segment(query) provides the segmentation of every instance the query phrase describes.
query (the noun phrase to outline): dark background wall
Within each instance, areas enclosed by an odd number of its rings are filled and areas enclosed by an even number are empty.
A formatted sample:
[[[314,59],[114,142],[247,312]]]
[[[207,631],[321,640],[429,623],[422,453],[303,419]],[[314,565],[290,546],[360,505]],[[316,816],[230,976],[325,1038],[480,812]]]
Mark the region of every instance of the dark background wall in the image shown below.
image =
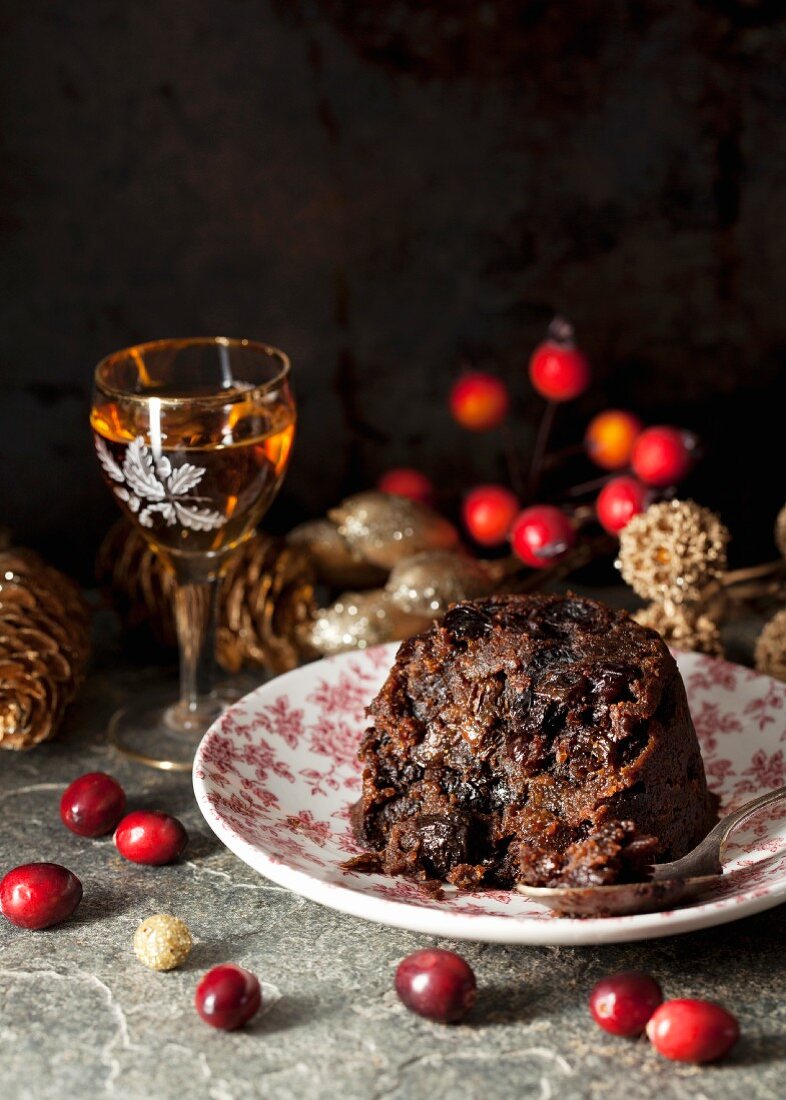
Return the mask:
[[[7,0],[0,16],[0,522],[62,563],[89,575],[95,544],[116,513],[96,470],[86,425],[92,365],[105,352],[143,338],[211,332],[267,339],[292,353],[302,420],[294,465],[271,520],[276,527],[317,512],[395,463],[418,464],[443,485],[448,505],[471,480],[497,475],[496,441],[463,435],[449,420],[443,397],[463,358],[497,369],[517,391],[516,436],[526,452],[540,405],[526,384],[525,362],[555,309],[573,318],[598,378],[591,393],[563,413],[559,433],[574,439],[591,413],[608,402],[636,407],[648,420],[675,419],[702,433],[707,457],[687,488],[731,522],[738,558],[771,555],[771,521],[784,498],[782,382],[786,335],[786,13],[778,0],[594,2],[351,0],[191,0],[154,2]]]

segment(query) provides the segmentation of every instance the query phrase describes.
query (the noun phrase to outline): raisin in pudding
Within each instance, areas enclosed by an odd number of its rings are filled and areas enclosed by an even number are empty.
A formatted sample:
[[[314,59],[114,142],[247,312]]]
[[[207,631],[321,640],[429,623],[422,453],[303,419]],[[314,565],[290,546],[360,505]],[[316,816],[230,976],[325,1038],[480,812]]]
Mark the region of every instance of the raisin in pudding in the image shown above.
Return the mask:
[[[368,711],[372,724],[362,741],[363,795],[352,811],[356,836],[370,852],[366,867],[426,879],[444,879],[463,888],[482,884],[511,887],[518,882],[543,886],[608,884],[645,879],[650,863],[681,857],[705,836],[716,819],[716,803],[710,794],[681,676],[662,638],[626,615],[584,598],[550,596],[501,596],[453,605],[439,624],[400,646],[392,671]]]

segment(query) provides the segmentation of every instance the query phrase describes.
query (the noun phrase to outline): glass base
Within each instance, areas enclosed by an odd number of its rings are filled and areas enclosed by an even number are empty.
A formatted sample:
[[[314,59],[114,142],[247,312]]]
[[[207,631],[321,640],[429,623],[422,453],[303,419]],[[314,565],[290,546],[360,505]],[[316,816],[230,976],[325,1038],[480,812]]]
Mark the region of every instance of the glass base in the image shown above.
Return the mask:
[[[191,771],[196,749],[205,732],[226,709],[264,680],[264,675],[253,678],[230,681],[220,686],[213,696],[203,701],[196,708],[189,708],[177,700],[174,686],[146,695],[144,702],[132,703],[113,713],[108,726],[108,740],[118,752],[129,758],[147,766],[166,771]]]

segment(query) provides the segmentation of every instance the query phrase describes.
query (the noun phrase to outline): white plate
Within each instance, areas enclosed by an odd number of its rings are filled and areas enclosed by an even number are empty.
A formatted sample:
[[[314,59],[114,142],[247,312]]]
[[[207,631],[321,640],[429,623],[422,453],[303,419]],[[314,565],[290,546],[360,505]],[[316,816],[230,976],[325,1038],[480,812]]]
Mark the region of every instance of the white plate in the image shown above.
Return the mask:
[[[573,945],[646,939],[717,925],[774,906],[786,898],[786,810],[765,811],[733,839],[723,883],[711,900],[669,912],[590,920],[560,918],[514,892],[498,890],[458,891],[449,887],[437,901],[414,881],[347,871],[343,863],[359,850],[348,826],[348,807],[360,794],[360,773],[355,751],[365,726],[364,709],[384,680],[397,648],[392,645],[342,655],[302,667],[267,683],[232,707],[205,735],[194,761],[194,786],[198,803],[210,826],[231,851],[268,878],[326,906],[385,924],[444,937],[508,943]],[[786,685],[725,662],[693,654],[677,654],[712,789],[720,794],[724,811],[786,782]]]

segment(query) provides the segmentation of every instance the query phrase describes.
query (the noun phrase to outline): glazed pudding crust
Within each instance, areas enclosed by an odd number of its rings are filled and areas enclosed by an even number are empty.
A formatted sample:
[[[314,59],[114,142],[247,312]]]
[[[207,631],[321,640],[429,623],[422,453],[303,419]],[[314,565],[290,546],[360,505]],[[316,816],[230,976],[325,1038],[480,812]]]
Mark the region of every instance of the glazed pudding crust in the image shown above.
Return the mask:
[[[572,596],[500,596],[454,605],[438,625],[401,645],[389,676],[367,712],[372,722],[362,741],[363,792],[351,813],[356,836],[370,854],[356,865],[425,880],[446,880],[460,887],[531,885],[596,885],[644,879],[651,863],[678,858],[702,839],[716,819],[716,801],[709,791],[682,681],[675,662],[658,633],[597,602]]]

